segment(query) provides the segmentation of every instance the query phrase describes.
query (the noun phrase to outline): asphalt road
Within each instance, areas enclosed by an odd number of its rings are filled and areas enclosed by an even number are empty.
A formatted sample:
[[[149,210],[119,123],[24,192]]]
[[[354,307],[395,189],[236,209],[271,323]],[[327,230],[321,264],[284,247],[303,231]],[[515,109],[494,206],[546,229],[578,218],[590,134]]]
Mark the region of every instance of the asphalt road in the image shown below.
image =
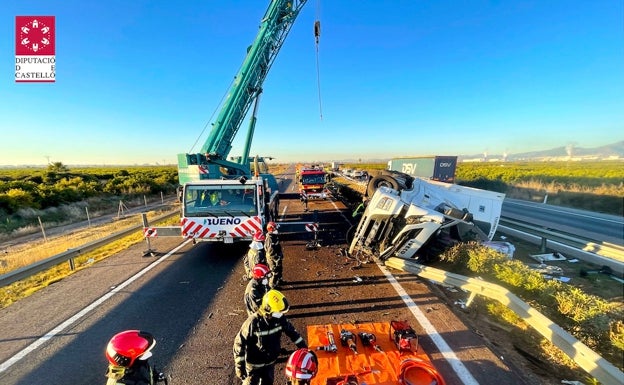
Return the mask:
[[[160,252],[156,257],[143,257],[144,243],[132,247],[48,287],[0,311],[0,383],[4,385],[71,384],[104,384],[107,362],[103,354],[108,339],[119,331],[136,328],[151,331],[157,338],[153,362],[170,376],[170,384],[240,384],[233,375],[232,341],[246,316],[242,299],[244,288],[242,258],[247,245],[182,244],[178,238],[158,238],[151,241],[152,248]],[[548,384],[553,379],[537,377],[526,365],[496,343],[475,331],[463,321],[442,287],[433,291],[429,284],[402,272],[388,271],[372,263],[360,265],[343,257],[344,229],[349,226],[348,215],[340,202],[311,202],[307,212],[298,200],[283,200],[281,210],[283,221],[309,222],[317,215],[322,223],[334,224],[321,231],[321,247],[310,250],[305,247],[312,238],[312,233],[284,232],[285,272],[286,283],[282,290],[293,306],[287,315],[304,336],[307,325],[380,321],[408,320],[421,336],[420,343],[447,380],[447,385],[497,384]],[[284,191],[293,191],[289,180],[281,183]],[[399,292],[393,281],[400,285],[404,293]],[[294,349],[293,345],[285,342],[285,348]]]
[[[502,211],[503,218],[519,220],[559,231],[564,232],[600,243],[609,243],[624,246],[624,217],[602,214],[550,205],[511,199],[505,199]]]

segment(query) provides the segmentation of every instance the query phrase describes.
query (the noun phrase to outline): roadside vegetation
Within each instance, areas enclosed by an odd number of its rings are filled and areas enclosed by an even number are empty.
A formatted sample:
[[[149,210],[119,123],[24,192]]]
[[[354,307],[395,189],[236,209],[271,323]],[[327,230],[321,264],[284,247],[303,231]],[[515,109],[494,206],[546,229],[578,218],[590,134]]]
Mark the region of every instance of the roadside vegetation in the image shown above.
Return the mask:
[[[603,357],[620,369],[624,371],[624,308],[621,295],[621,283],[598,276],[589,277],[588,286],[595,284],[602,279],[609,281],[602,284],[611,285],[618,294],[613,297],[605,298],[590,293],[580,285],[570,285],[554,279],[549,279],[519,260],[510,260],[505,256],[491,249],[475,243],[463,243],[448,249],[441,257],[441,264],[436,267],[468,276],[478,276],[489,282],[496,283],[507,288]],[[517,349],[529,352],[539,361],[547,361],[563,370],[576,371],[580,370],[573,361],[549,343],[503,304],[486,299],[482,299],[471,306],[480,306],[501,323],[513,325],[510,334]]]
[[[136,226],[140,221],[137,214],[120,220],[93,228],[88,228],[76,231],[69,234],[44,241],[33,242],[15,247],[8,253],[0,255],[0,275],[16,270],[61,253],[69,249],[78,248],[83,245],[93,242],[120,231]],[[74,271],[70,267],[69,262],[61,263],[49,269],[17,282],[0,288],[0,309],[4,308],[31,294],[56,282],[99,261],[126,249],[135,244],[146,241],[140,231],[110,243],[98,249],[80,255],[74,258]],[[172,225],[179,222],[179,217],[160,223],[152,223],[156,225]],[[149,212],[147,215],[148,221],[162,214],[162,212]]]
[[[128,202],[160,199],[160,194],[174,194],[177,184],[177,169],[173,166],[149,167],[95,167],[70,169],[59,161],[44,168],[0,169],[0,235],[6,235],[21,231],[36,231],[40,221],[50,225],[59,225],[78,220],[87,220],[87,215],[96,216],[102,212],[114,212],[119,206],[120,201]]]
[[[571,161],[569,162],[490,162],[458,163],[456,173],[456,184],[505,193],[507,197],[541,202],[545,200],[550,204],[622,216],[624,212],[624,161]],[[371,176],[386,168],[386,163],[374,163],[370,164],[345,164],[343,168],[354,168],[368,170]]]

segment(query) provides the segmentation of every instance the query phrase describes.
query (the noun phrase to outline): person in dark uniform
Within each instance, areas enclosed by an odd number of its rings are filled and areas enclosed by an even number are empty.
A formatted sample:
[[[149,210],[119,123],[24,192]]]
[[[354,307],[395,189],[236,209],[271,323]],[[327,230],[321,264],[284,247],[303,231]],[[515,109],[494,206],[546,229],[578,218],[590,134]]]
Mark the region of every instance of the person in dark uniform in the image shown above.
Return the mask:
[[[259,310],[246,319],[235,338],[233,346],[233,352],[235,364],[235,374],[246,385],[272,385],[274,381],[275,364],[281,351],[281,337],[284,332],[298,348],[307,348],[307,343],[301,335],[284,315],[289,309],[288,302],[281,292],[271,289],[264,296]]]
[[[272,273],[272,277],[270,278],[269,285],[272,288],[278,288],[283,283],[282,279],[283,269],[283,255],[282,246],[279,238],[278,229],[278,225],[272,221],[267,224],[267,231],[264,243],[264,249],[267,263]]]
[[[252,273],[252,278],[247,284],[244,296],[244,300],[248,315],[251,315],[258,310],[262,302],[263,296],[269,291],[269,278],[271,275],[270,268],[265,264],[259,263],[254,266]]]
[[[259,263],[267,264],[264,247],[265,235],[260,229],[252,236],[252,242],[250,243],[248,252],[246,253],[243,261],[245,270],[245,275],[244,279],[247,280],[252,278],[252,271],[254,266]]]

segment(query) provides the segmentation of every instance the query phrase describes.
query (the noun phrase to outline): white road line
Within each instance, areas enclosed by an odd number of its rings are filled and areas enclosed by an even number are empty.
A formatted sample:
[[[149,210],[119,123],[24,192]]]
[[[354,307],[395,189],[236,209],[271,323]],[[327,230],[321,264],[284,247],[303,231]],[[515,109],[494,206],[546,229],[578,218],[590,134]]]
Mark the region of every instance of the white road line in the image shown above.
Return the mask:
[[[441,353],[443,357],[447,360],[461,381],[466,385],[479,385],[476,379],[472,376],[468,370],[439,333],[409,296],[391,273],[382,265],[378,263],[380,269],[397,292],[413,315],[423,328],[426,334],[430,337]]]
[[[337,212],[341,213],[340,214],[347,223],[349,224],[351,223],[349,219],[344,215],[343,211],[338,208],[334,200],[331,200],[331,202]]]
[[[130,278],[71,317],[56,327],[34,342],[0,365],[0,373],[4,372],[10,367],[24,358],[30,353],[42,345],[49,340],[57,335],[95,309],[104,302],[135,281],[169,257],[192,240],[188,239],[178,246]]]

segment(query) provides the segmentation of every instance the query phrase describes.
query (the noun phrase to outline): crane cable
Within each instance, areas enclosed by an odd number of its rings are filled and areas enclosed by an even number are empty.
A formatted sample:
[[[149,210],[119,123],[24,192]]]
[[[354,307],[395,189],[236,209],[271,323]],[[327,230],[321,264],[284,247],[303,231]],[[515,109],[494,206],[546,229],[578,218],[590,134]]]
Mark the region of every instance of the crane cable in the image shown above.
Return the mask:
[[[230,84],[230,85],[226,90],[221,99],[219,103],[208,120],[205,124],[202,130],[198,136],[188,152],[188,153],[192,153],[195,147],[196,146],[210,124],[224,102],[229,93],[230,89],[232,88],[234,83],[236,79],[236,77],[234,77],[234,78]]]
[[[316,20],[314,24],[314,30],[316,53],[316,59],[317,81],[318,95],[319,105],[320,119],[323,119],[321,94],[320,77],[319,52],[319,43],[321,30],[320,19],[319,21],[320,15],[320,1],[317,1],[317,15]]]

